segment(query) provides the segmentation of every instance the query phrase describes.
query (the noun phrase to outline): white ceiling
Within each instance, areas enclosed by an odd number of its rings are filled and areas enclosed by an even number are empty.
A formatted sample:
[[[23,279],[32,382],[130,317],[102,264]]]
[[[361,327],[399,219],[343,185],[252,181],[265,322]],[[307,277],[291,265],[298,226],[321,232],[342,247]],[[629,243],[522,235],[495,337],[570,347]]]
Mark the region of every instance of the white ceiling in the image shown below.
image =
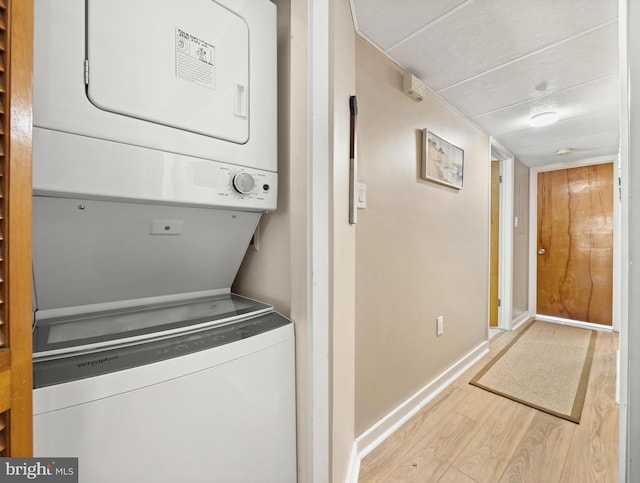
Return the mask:
[[[618,154],[619,118],[617,0],[351,0],[355,25],[360,34],[386,53],[498,141],[524,163],[533,166]],[[556,111],[559,115],[558,123],[545,127],[529,128],[529,117],[545,111]],[[555,151],[571,147],[572,154],[560,156]]]

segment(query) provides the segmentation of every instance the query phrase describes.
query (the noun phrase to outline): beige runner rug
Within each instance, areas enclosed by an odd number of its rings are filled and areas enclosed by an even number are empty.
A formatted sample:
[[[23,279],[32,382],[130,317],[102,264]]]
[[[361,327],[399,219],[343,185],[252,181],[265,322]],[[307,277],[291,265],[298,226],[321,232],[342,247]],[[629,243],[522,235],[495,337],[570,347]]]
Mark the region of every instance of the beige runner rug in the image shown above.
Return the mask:
[[[470,384],[572,422],[579,423],[584,402],[593,356],[597,334],[595,330],[585,329],[535,321],[525,328],[492,360],[471,380]]]

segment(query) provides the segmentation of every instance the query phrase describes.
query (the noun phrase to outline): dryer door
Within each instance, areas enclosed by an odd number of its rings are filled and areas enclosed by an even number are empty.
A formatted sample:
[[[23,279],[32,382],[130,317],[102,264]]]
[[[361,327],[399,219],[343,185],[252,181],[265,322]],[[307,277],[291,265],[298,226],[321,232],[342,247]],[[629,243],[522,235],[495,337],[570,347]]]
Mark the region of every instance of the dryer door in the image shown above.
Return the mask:
[[[87,94],[92,103],[103,110],[238,143],[246,143],[249,138],[249,29],[243,18],[212,0],[198,0],[186,2],[174,0],[87,0]]]

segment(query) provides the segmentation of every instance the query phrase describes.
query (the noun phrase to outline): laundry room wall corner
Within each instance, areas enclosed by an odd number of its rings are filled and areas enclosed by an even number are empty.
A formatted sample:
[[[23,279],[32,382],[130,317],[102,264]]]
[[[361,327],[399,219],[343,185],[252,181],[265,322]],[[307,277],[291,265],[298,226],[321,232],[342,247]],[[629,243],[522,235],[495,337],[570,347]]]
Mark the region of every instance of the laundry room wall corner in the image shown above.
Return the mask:
[[[253,298],[271,303],[277,311],[286,316],[291,318],[291,224],[290,201],[291,171],[290,167],[291,137],[290,129],[291,83],[291,9],[290,0],[276,0],[277,12],[277,29],[278,85],[277,89],[278,103],[278,164],[279,182],[277,210],[263,215],[256,229],[256,239],[258,243],[250,245],[232,287],[232,291]]]
[[[279,180],[278,207],[275,211],[263,215],[258,227],[260,240],[258,250],[250,246],[232,288],[234,292],[271,303],[280,312],[294,321],[296,335],[297,450],[298,482],[307,482],[308,460],[308,399],[309,385],[308,376],[307,277],[307,81],[308,54],[307,49],[307,2],[292,2],[288,0],[273,0],[277,7],[278,37],[278,158]]]

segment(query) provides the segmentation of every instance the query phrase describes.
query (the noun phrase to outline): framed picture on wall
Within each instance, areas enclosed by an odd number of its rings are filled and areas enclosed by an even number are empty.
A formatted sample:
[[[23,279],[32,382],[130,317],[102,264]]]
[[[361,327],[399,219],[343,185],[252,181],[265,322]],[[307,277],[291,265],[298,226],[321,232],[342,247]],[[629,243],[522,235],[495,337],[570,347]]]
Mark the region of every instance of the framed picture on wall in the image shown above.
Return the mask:
[[[427,129],[423,129],[422,164],[422,178],[428,180],[457,189],[463,189],[463,183],[464,151],[460,148],[434,134]]]

